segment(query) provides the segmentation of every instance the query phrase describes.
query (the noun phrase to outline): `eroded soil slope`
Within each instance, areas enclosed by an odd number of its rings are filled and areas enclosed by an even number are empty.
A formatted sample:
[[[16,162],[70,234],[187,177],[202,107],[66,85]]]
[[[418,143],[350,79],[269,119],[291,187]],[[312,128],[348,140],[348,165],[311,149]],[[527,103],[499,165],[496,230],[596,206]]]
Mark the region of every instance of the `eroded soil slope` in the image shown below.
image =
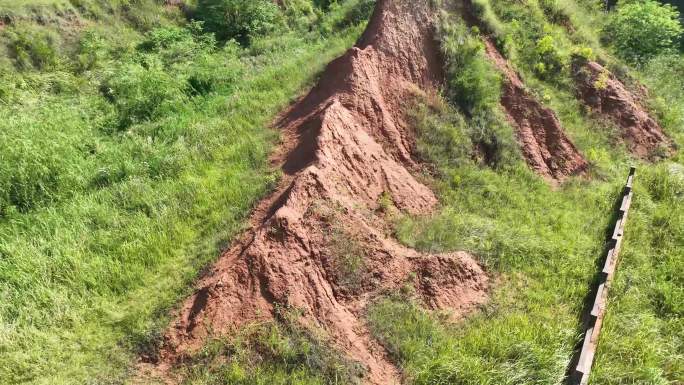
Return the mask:
[[[368,384],[389,384],[401,382],[398,370],[387,360],[385,351],[371,338],[363,317],[366,304],[377,294],[398,289],[406,284],[413,285],[426,304],[434,308],[452,309],[457,315],[484,301],[488,280],[480,266],[466,253],[427,255],[403,247],[390,237],[384,214],[388,205],[413,214],[429,213],[438,202],[434,194],[408,171],[418,167],[412,159],[413,138],[403,118],[409,93],[416,89],[431,90],[441,82],[441,62],[433,31],[433,22],[427,1],[380,0],[366,31],[356,46],[328,66],[319,83],[308,95],[283,116],[280,122],[285,142],[277,155],[285,175],[277,191],[257,208],[252,219],[253,226],[231,249],[227,251],[199,283],[195,294],[185,302],[165,337],[164,346],[157,359],[159,368],[172,366],[185,356],[197,350],[209,336],[227,335],[248,322],[273,318],[275,305],[300,309],[302,324],[325,330],[336,346],[366,367]],[[340,256],[340,249],[351,246],[352,251],[363,256],[361,266],[352,266],[354,279],[344,276],[349,267]]]
[[[649,115],[640,97],[628,90],[623,83],[599,63],[591,61],[584,63],[578,62],[573,65],[573,72],[577,87],[578,95],[582,101],[596,113],[610,120],[620,128],[620,135],[634,154],[645,159],[654,159],[669,154],[671,150],[671,143],[662,130],[659,124]]]
[[[588,163],[565,133],[554,111],[544,106],[532,95],[528,92],[519,76],[489,39],[484,39],[486,54],[503,75],[504,84],[501,102],[509,120],[516,129],[516,133],[523,154],[529,166],[539,174],[548,178],[561,181],[569,176],[580,174],[588,168]]]

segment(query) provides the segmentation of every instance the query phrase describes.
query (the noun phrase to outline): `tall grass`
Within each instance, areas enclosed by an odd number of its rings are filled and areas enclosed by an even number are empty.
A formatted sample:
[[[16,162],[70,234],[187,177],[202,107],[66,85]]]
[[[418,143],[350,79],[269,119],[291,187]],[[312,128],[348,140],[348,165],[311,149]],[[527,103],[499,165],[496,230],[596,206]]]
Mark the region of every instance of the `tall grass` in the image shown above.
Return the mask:
[[[268,191],[279,176],[269,168],[266,157],[279,136],[268,127],[276,114],[301,93],[325,64],[353,43],[364,24],[346,22],[360,1],[338,3],[320,17],[322,26],[304,34],[284,27],[277,34],[256,37],[249,47],[241,48],[232,44],[220,45],[193,24],[175,24],[176,18],[162,19],[149,32],[114,13],[108,23],[95,23],[85,16],[77,40],[55,44],[56,66],[23,66],[17,57],[3,65],[0,116],[0,307],[0,382],[46,384],[121,383],[138,351],[154,343],[167,321],[167,310],[185,295],[197,273],[243,228],[245,217],[256,200]],[[6,27],[5,44],[14,42],[11,32],[35,26],[16,25]],[[35,27],[45,31],[60,26],[59,22]]]
[[[305,385],[348,385],[361,384],[364,371],[361,366],[342,357],[342,353],[330,348],[329,342],[297,324],[297,312],[279,310],[279,322],[249,325],[242,330],[239,335],[228,340],[217,340],[209,342],[205,347],[180,369],[184,384],[203,385],[225,384],[236,385],[266,385],[273,384],[284,385],[288,384]]]

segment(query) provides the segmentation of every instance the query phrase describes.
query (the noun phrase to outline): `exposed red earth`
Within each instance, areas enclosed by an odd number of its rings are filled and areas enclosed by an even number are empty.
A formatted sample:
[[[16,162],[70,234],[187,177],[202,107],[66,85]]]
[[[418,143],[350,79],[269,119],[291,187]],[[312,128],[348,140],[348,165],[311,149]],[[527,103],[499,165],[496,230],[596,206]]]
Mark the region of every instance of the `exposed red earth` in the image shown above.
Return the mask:
[[[542,105],[526,88],[519,76],[497,49],[490,39],[484,38],[486,54],[503,75],[503,91],[501,102],[508,119],[516,130],[516,135],[525,159],[530,167],[540,175],[553,180],[561,181],[570,176],[580,174],[587,170],[589,164],[565,133],[554,111]]]
[[[436,255],[420,253],[403,246],[391,238],[386,216],[387,204],[410,214],[428,214],[436,207],[438,201],[432,191],[411,174],[419,168],[412,154],[414,143],[413,131],[404,119],[408,102],[417,89],[433,93],[442,81],[442,62],[434,35],[433,19],[427,1],[380,0],[366,30],[356,46],[330,64],[313,90],[283,115],[277,125],[282,130],[284,141],[273,160],[282,166],[284,177],[275,192],[259,204],[252,217],[252,227],[226,252],[197,284],[195,293],[183,303],[165,336],[163,347],[153,362],[154,370],[164,372],[201,348],[209,338],[230,335],[248,323],[273,319],[276,306],[298,309],[304,326],[326,331],[335,347],[366,368],[365,382],[371,384],[401,383],[401,374],[388,358],[384,349],[370,334],[364,316],[368,304],[377,296],[410,285],[428,307],[450,311],[457,317],[485,301],[489,278],[471,256],[463,252]],[[355,244],[364,264],[354,273],[360,278],[352,286],[343,275],[339,255],[340,244]]]
[[[671,151],[671,143],[660,126],[649,114],[644,106],[642,98],[626,88],[624,84],[599,63],[592,61],[578,62],[573,65],[573,72],[576,83],[578,95],[583,102],[597,114],[604,117],[617,125],[620,130],[620,136],[626,143],[630,151],[641,158],[653,160],[660,157],[668,155]]]

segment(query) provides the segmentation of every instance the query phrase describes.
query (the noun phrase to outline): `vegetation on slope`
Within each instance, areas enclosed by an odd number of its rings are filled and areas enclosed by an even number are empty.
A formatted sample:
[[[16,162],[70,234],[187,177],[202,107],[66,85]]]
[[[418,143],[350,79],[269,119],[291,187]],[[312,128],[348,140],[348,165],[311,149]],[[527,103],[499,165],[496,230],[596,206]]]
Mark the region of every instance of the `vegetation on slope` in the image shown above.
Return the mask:
[[[455,324],[423,309],[410,294],[395,294],[377,302],[369,317],[377,336],[383,341],[413,384],[561,384],[581,332],[580,318],[598,266],[604,256],[606,236],[612,224],[610,217],[630,164],[639,164],[636,193],[625,244],[592,381],[601,384],[668,384],[684,382],[684,347],[680,337],[684,331],[682,277],[684,254],[681,248],[684,219],[684,162],[679,154],[661,164],[647,164],[631,158],[614,134],[616,128],[596,118],[576,101],[568,67],[573,55],[598,56],[626,81],[637,77],[651,88],[650,101],[662,124],[680,146],[683,142],[684,104],[682,79],[673,74],[681,70],[682,58],[671,51],[647,61],[645,67],[631,68],[621,64],[601,42],[602,29],[614,19],[591,16],[597,5],[590,1],[524,1],[474,0],[474,7],[488,34],[492,35],[533,91],[558,113],[563,125],[592,164],[591,177],[574,179],[555,189],[533,174],[513,152],[493,169],[471,161],[478,156],[469,147],[480,126],[469,110],[470,96],[492,92],[491,82],[481,83],[491,70],[477,46],[480,30],[451,25],[441,31],[446,60],[462,63],[462,71],[448,71],[447,103],[438,96],[427,96],[418,100],[413,117],[420,136],[418,149],[439,167],[435,187],[441,194],[443,210],[427,218],[398,217],[395,233],[406,245],[435,252],[467,250],[475,254],[499,280],[491,301],[481,312]],[[497,142],[512,143],[510,130],[491,130]],[[498,106],[487,98],[479,105],[496,117]],[[481,76],[464,77],[475,71]]]
[[[87,0],[34,2],[5,4],[1,40],[4,53],[0,68],[0,298],[0,383],[117,383],[127,376],[126,370],[140,350],[151,346],[166,323],[166,311],[182,297],[199,270],[217,255],[235,233],[240,230],[252,204],[272,186],[278,176],[269,169],[266,158],[278,136],[268,128],[274,116],[291,102],[325,64],[353,43],[367,17],[360,9],[369,9],[367,1],[350,0],[320,7],[309,1],[285,2],[268,31],[250,31],[248,45],[229,39],[218,41],[200,22],[188,22],[179,9],[149,0],[116,2]]]
[[[267,128],[274,115],[292,101],[322,66],[354,41],[372,1],[283,1],[280,9],[265,1],[199,0],[196,8],[161,7],[156,1],[44,0],[0,1],[3,58],[0,65],[0,310],[0,383],[118,383],[124,381],[133,358],[142,349],[152,348],[159,330],[166,325],[165,311],[177,302],[199,270],[239,231],[251,206],[276,180],[265,159],[277,136]],[[412,117],[420,136],[418,150],[438,168],[433,182],[442,199],[443,209],[428,218],[397,217],[396,236],[410,246],[429,251],[470,250],[499,280],[491,301],[482,311],[456,324],[424,309],[408,292],[378,300],[368,319],[412,384],[560,384],[580,333],[579,318],[603,249],[610,214],[630,163],[639,163],[636,197],[593,379],[600,384],[667,384],[684,382],[683,298],[684,159],[679,155],[654,166],[630,158],[610,123],[599,121],[576,100],[569,70],[573,55],[600,59],[628,83],[642,82],[650,88],[650,105],[675,143],[684,144],[684,60],[669,42],[626,66],[617,57],[633,58],[618,45],[605,47],[607,35],[620,19],[603,15],[594,0],[472,0],[483,31],[447,19],[440,29],[448,76],[444,97],[429,95],[418,99]],[[346,384],[358,381],[359,369],[326,347],[325,339],[293,326],[285,314],[278,324],[255,325],[233,341],[216,341],[179,369],[189,384]],[[574,142],[592,163],[592,174],[554,189],[531,172],[518,154],[512,131],[498,109],[500,87],[497,73],[482,53],[479,33],[490,34],[539,99],[555,109]],[[236,18],[241,7],[256,13],[242,20]],[[204,24],[186,22],[187,15],[205,20]]]
[[[293,311],[280,310],[278,322],[249,325],[236,336],[228,339],[210,341],[205,348],[177,370],[183,378],[183,384],[204,385],[349,385],[361,384],[364,370],[361,366],[344,358],[344,354],[330,347],[324,338],[313,334],[298,323],[297,319],[299,315]]]

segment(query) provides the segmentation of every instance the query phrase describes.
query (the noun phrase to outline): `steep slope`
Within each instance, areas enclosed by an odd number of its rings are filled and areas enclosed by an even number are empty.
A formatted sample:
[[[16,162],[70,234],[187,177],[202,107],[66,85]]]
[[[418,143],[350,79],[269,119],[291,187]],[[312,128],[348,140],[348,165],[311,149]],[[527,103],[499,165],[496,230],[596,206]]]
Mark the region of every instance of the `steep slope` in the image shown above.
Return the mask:
[[[623,83],[599,63],[591,61],[585,62],[574,62],[573,73],[577,86],[578,97],[597,114],[615,123],[620,129],[620,135],[627,143],[629,150],[636,155],[645,159],[653,159],[669,153],[671,149],[671,143],[660,126],[648,113],[640,97],[628,90]]]
[[[558,118],[553,110],[544,106],[528,92],[519,76],[489,39],[485,39],[485,50],[487,55],[503,75],[504,79],[504,85],[501,103],[509,119],[515,128],[522,152],[529,166],[539,174],[545,177],[560,181],[569,176],[580,174],[587,169],[588,163],[565,133]]]
[[[405,248],[389,237],[380,201],[389,199],[396,208],[412,214],[429,213],[438,202],[434,194],[408,171],[417,167],[411,155],[414,140],[403,118],[406,98],[412,89],[434,89],[441,80],[441,64],[429,7],[426,1],[380,0],[366,31],[356,46],[329,65],[317,86],[282,118],[278,125],[283,131],[285,142],[273,161],[280,162],[285,175],[277,191],[257,208],[253,217],[253,227],[231,249],[226,252],[198,284],[196,293],[183,304],[176,320],[168,331],[157,365],[161,368],[168,367],[197,349],[210,336],[225,335],[252,321],[273,318],[276,306],[299,309],[302,324],[326,330],[335,344],[366,367],[368,384],[399,383],[399,372],[387,359],[384,351],[370,336],[363,317],[365,306],[375,295],[411,284],[429,307],[453,309],[456,315],[484,301],[488,280],[482,269],[465,253],[427,255]],[[356,243],[363,259],[363,267],[354,273],[363,277],[358,284],[350,286],[340,272],[339,243]]]

